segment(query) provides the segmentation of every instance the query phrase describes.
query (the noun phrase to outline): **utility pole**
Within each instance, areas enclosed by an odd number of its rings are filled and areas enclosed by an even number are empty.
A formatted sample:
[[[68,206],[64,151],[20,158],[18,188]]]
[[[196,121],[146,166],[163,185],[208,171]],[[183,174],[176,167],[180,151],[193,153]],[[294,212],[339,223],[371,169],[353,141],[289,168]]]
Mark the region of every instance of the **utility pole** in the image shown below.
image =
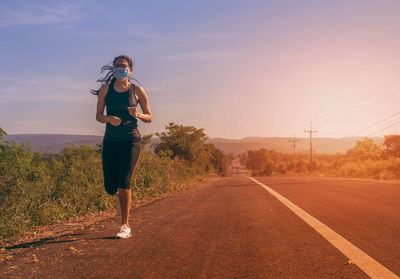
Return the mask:
[[[316,130],[312,130],[312,124],[311,122],[310,130],[304,130],[305,133],[309,133],[310,135],[310,168],[312,165],[312,133],[314,133],[318,131]]]
[[[292,144],[294,157],[294,162],[296,158],[296,142],[299,142],[300,140],[301,139],[296,139],[295,135],[293,138],[294,139],[289,139],[289,143],[290,142],[294,143]]]
[[[289,139],[289,143],[290,142],[294,143],[292,144],[293,150],[294,160],[293,158],[294,164],[294,170],[296,174],[297,170],[296,157],[296,142],[300,141],[300,139],[296,139],[296,138],[294,135],[293,139]]]

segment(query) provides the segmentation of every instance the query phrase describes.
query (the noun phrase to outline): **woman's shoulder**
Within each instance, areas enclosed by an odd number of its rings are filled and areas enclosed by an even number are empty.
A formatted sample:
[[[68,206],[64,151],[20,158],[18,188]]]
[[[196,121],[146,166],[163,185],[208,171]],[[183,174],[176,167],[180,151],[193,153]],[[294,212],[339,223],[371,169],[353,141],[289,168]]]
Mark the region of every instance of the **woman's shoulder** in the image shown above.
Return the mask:
[[[104,98],[107,94],[109,88],[109,84],[105,83],[106,84],[102,84],[99,90],[99,94],[100,96],[104,96]]]
[[[106,83],[102,84],[101,88],[103,88],[103,90],[108,90],[110,84]]]
[[[142,86],[138,85],[139,84],[134,84],[134,90],[135,94],[139,96],[146,95],[146,93]]]

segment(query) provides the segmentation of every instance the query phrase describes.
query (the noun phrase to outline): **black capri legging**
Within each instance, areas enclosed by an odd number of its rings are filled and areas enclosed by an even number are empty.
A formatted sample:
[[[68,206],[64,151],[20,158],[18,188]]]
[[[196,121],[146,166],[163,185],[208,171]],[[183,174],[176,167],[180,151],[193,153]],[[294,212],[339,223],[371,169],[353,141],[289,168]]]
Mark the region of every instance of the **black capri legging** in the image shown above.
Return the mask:
[[[130,189],[130,182],[140,154],[141,148],[141,139],[137,139],[126,141],[110,141],[103,139],[102,163],[103,167],[104,183],[105,190],[108,194],[113,195],[117,192],[118,188]]]

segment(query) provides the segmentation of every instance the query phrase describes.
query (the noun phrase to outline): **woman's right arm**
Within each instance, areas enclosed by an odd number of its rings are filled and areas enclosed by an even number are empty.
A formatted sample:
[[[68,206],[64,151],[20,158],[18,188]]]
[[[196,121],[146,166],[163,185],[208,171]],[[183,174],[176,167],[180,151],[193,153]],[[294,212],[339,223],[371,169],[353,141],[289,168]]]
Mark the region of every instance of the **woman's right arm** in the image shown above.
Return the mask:
[[[97,107],[96,118],[96,120],[102,123],[109,123],[114,126],[119,126],[121,122],[121,118],[111,115],[108,116],[104,115],[105,103],[105,97],[107,93],[109,84],[103,84],[99,91]]]
[[[104,115],[105,103],[105,97],[107,92],[108,86],[108,84],[103,84],[100,89],[99,92],[98,96],[97,109],[96,116],[96,120],[102,123],[105,123],[109,122],[109,116]]]

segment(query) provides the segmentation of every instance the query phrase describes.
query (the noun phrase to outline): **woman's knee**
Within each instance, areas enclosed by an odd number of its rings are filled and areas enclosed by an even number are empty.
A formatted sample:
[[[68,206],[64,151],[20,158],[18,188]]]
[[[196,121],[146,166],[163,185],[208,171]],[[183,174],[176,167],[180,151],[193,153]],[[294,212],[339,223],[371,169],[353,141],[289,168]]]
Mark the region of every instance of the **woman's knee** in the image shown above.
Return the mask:
[[[118,188],[116,187],[105,186],[105,191],[106,189],[107,194],[112,195],[113,195],[117,194],[118,190]]]

